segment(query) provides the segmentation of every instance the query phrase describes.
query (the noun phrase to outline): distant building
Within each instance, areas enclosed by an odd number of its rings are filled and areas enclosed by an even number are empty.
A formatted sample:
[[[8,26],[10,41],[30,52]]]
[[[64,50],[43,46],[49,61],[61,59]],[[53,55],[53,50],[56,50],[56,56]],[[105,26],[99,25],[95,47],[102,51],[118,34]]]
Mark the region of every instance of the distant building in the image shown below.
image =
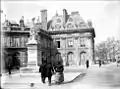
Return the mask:
[[[36,38],[38,45],[37,44],[38,56],[38,66],[40,63],[41,59],[45,57],[48,59],[55,60],[59,60],[58,56],[56,56],[56,53],[59,53],[63,61],[64,65],[84,65],[87,59],[88,60],[92,63],[94,62],[94,40],[95,34],[93,26],[92,28],[92,23],[93,22],[89,21],[86,23],[81,17],[79,13],[80,12],[73,12],[69,15],[68,16],[67,11],[65,8],[63,11],[63,15],[58,15],[56,12],[56,14],[51,20],[47,22],[47,10],[41,10],[41,22],[38,21],[35,25],[36,34],[37,34]],[[30,30],[31,32],[30,24],[27,24],[27,26],[24,22],[24,18],[23,16],[21,20],[20,18],[20,23],[18,24],[14,21],[10,21],[6,20],[3,26],[3,30],[4,36],[3,40],[4,44],[4,51],[8,53],[16,53],[16,52],[20,54],[19,56],[21,64],[21,66],[25,66],[23,65],[27,64],[27,47],[26,43],[28,42],[28,38],[30,37]]]

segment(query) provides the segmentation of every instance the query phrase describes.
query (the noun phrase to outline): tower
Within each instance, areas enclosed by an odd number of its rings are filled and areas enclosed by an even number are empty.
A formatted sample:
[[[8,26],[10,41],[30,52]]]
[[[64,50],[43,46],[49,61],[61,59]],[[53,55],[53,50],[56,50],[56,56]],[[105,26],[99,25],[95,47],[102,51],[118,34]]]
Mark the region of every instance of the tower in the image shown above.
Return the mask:
[[[20,27],[24,27],[24,16],[22,16],[19,22],[20,23]]]
[[[48,10],[44,9],[42,10],[41,11],[41,17],[42,29],[47,30],[47,11]]]
[[[67,15],[68,17],[67,10],[65,9],[63,9],[63,23],[64,25],[67,21]]]

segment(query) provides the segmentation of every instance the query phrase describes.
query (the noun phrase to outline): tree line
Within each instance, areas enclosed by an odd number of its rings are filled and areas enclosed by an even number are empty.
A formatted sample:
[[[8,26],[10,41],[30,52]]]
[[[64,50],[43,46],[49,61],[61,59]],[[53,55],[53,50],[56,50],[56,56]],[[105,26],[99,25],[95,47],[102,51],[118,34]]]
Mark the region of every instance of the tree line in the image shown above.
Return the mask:
[[[115,40],[115,38],[114,37],[110,37],[108,38],[106,39],[108,40],[103,41],[96,45],[95,46],[95,56],[96,60],[101,60],[103,62],[109,62],[110,61],[115,62],[116,60],[116,56],[119,55],[120,55],[120,40]]]

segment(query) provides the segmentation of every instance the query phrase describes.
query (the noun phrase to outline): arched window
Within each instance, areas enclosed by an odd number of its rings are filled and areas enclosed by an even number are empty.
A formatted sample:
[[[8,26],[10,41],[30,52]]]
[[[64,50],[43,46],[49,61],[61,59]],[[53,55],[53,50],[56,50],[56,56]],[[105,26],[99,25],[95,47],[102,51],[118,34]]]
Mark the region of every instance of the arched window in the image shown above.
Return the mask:
[[[57,20],[57,23],[61,23],[61,19],[59,17]]]
[[[73,23],[69,23],[67,26],[67,28],[73,28],[75,27],[71,24]]]
[[[84,22],[80,22],[79,25],[79,27],[85,27],[86,26]]]
[[[66,64],[68,66],[76,64],[75,63],[74,59],[74,55],[73,52],[69,52],[67,55],[67,59]]]
[[[80,58],[79,65],[84,65],[86,60],[86,51],[85,53],[84,51],[80,53]]]

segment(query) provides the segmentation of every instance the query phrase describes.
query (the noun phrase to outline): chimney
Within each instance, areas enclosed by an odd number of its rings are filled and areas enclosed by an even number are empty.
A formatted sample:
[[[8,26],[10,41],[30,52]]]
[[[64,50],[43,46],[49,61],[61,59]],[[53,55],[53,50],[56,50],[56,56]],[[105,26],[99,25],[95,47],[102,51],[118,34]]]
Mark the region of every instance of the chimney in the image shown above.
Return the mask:
[[[71,15],[79,15],[79,12],[77,11],[73,11],[75,12],[71,12]]]
[[[47,11],[48,10],[44,9],[42,10],[41,11],[41,17],[42,29],[47,30]]]
[[[24,16],[22,16],[19,23],[20,23],[20,27],[24,27]]]
[[[68,13],[67,15],[67,10],[65,9],[63,9],[63,23],[65,24],[67,21],[67,17]]]
[[[92,27],[92,21],[90,20],[87,21],[89,27]]]

